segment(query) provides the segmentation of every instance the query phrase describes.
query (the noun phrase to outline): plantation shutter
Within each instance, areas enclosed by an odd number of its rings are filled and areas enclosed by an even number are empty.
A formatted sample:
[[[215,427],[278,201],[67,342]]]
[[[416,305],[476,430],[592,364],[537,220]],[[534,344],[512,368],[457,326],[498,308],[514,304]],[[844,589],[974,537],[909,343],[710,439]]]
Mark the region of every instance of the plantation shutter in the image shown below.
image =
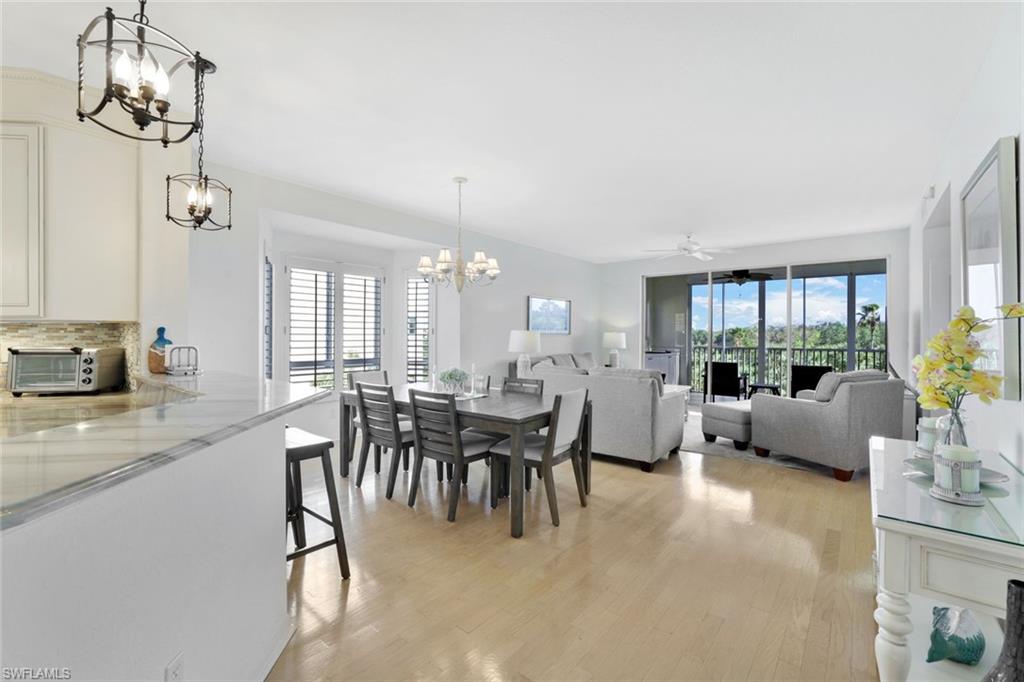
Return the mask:
[[[375,370],[381,369],[381,340],[383,332],[381,318],[382,278],[374,275],[361,275],[345,273],[342,278],[342,348],[343,358],[342,371],[345,376],[352,371]]]
[[[290,271],[289,379],[293,383],[310,383],[318,387],[334,388],[335,274],[330,271],[292,267]]]
[[[419,277],[407,279],[407,337],[406,346],[407,368],[407,381],[411,383],[429,380],[430,350],[430,293],[429,284]]]
[[[273,268],[270,259],[265,256],[263,285],[264,291],[264,319],[263,352],[264,375],[265,379],[273,379]]]

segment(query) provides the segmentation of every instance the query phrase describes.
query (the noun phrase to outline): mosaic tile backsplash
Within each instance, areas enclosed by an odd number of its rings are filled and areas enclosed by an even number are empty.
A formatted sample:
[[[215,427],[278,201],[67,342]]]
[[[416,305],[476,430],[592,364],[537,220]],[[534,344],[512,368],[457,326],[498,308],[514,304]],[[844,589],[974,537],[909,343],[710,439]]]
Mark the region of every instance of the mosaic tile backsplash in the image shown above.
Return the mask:
[[[133,377],[141,372],[140,345],[140,325],[136,322],[18,322],[14,323],[0,323],[0,386],[6,386],[8,355],[8,347],[44,348],[53,347],[104,347],[119,346],[125,349],[126,368],[130,389],[134,391],[136,387]]]

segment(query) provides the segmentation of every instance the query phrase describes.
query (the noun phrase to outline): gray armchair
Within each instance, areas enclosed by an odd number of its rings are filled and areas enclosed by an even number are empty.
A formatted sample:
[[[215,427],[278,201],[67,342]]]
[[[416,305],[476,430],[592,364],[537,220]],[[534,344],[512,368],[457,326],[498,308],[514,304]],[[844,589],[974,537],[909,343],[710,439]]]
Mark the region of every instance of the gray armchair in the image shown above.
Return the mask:
[[[868,441],[872,435],[899,438],[902,432],[903,382],[889,379],[885,373],[870,370],[841,374],[831,373],[823,376],[815,392],[801,391],[797,399],[758,393],[752,397],[752,441],[757,455],[765,456],[774,451],[832,467],[835,478],[847,482],[856,470],[866,467],[869,461]]]

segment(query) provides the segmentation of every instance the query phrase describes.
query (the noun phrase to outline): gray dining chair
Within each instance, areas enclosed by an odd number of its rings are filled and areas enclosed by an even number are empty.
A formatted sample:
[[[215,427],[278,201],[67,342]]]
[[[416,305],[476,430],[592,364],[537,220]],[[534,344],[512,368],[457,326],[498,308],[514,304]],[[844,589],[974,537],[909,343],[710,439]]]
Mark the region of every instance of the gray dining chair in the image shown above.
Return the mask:
[[[409,394],[412,411],[412,422],[415,451],[408,503],[410,507],[415,507],[424,457],[453,466],[453,472],[449,486],[449,502],[447,519],[450,523],[455,521],[464,472],[469,463],[485,458],[497,439],[481,434],[467,433],[462,430],[454,394],[435,393],[411,389]]]
[[[413,445],[412,422],[399,420],[392,386],[376,385],[360,382],[355,384],[356,388],[358,410],[362,420],[363,438],[359,458],[356,482],[356,487],[360,487],[363,479],[370,446],[373,445],[375,453],[375,473],[380,473],[380,457],[383,449],[390,449],[392,453],[385,498],[392,499],[400,459],[408,460],[408,450]]]
[[[437,478],[438,482],[443,482],[445,469],[447,467],[447,479],[451,480],[453,473],[453,468],[451,464],[445,466],[441,461],[436,461]],[[463,430],[465,432],[479,434],[484,434],[495,439],[500,440],[506,436],[503,434],[496,434],[471,427]],[[467,466],[463,471],[463,476],[462,481],[464,485],[468,484],[469,467]],[[491,376],[487,375],[484,390],[488,394],[491,388]]]
[[[511,377],[503,377],[502,391],[508,393],[517,393],[533,395],[543,395],[543,379],[534,379]]]
[[[524,441],[524,464],[529,469],[541,471],[553,525],[559,526],[559,518],[553,471],[553,467],[565,461],[571,461],[581,506],[586,507],[587,503],[582,471],[581,447],[583,431],[583,418],[588,398],[588,391],[584,388],[556,395],[547,434],[526,434]],[[509,463],[511,458],[511,439],[506,439],[493,446],[490,451],[496,462]],[[499,467],[491,466],[491,507],[497,508],[497,498]]]
[[[387,370],[365,370],[350,372],[347,376],[347,388],[354,391],[358,383],[365,383],[375,385],[390,385],[388,374]],[[362,429],[362,422],[358,413],[354,418],[349,443],[351,444],[347,459],[352,460],[354,453],[356,431]],[[375,470],[379,473],[381,463],[379,453],[375,453]],[[407,472],[409,464],[408,452],[403,453],[403,467]],[[399,421],[411,422],[410,417],[403,414],[398,414]]]

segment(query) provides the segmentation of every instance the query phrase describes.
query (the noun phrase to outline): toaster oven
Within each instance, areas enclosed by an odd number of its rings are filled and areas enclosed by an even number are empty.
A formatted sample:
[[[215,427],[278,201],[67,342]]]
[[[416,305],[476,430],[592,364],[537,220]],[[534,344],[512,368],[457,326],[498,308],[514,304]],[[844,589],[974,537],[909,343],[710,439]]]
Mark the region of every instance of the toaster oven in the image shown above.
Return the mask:
[[[125,380],[124,348],[72,348],[9,348],[8,377],[7,387],[16,398],[25,393],[46,394],[57,393],[95,392],[123,387]]]

